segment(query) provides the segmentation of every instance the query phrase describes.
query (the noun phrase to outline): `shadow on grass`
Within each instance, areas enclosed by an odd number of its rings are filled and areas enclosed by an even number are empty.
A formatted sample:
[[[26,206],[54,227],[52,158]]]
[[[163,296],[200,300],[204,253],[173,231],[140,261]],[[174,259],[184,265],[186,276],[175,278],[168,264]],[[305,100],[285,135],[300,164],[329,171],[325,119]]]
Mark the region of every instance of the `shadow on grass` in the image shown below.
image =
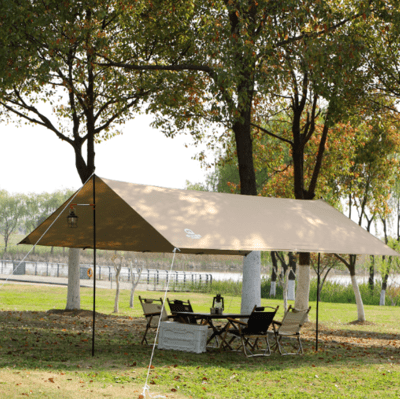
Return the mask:
[[[29,369],[56,370],[124,370],[147,367],[150,359],[152,347],[140,345],[145,326],[144,319],[104,315],[100,314],[96,316],[95,356],[92,358],[92,319],[86,315],[70,315],[45,312],[16,312],[2,311],[0,315],[1,330],[0,339],[0,367],[11,367]],[[375,364],[389,358],[399,361],[400,334],[391,334],[346,330],[331,330],[320,326],[319,352],[315,352],[315,325],[309,322],[304,328],[302,341],[305,352],[303,356],[282,356],[277,353],[261,358],[247,358],[240,352],[223,352],[213,349],[203,354],[197,354],[174,351],[161,351],[156,349],[153,361],[155,367],[179,368],[186,367],[196,369],[220,368],[232,370],[282,370],[306,367],[318,367],[322,366],[339,367],[350,363]],[[149,333],[150,342],[154,341],[154,333]]]

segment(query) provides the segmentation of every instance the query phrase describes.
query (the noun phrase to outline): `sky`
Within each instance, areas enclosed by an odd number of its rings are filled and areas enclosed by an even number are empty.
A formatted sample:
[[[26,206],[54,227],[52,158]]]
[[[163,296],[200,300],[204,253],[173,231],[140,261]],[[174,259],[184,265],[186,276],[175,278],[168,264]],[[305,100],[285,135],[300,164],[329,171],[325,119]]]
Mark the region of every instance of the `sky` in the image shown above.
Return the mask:
[[[183,135],[172,138],[166,138],[160,131],[150,127],[152,117],[145,115],[140,115],[122,127],[123,134],[95,146],[96,156],[95,160],[96,174],[100,177],[134,183],[184,189],[186,180],[193,182],[203,182],[207,171],[199,166],[201,162],[191,159],[200,149],[193,146],[185,147],[185,143],[191,143],[191,137]],[[52,132],[40,126],[25,126],[19,128],[12,124],[6,125],[2,123],[0,131],[1,162],[2,168],[0,183],[0,189],[4,189],[11,193],[31,193],[52,192],[63,188],[77,189],[82,185],[76,169],[73,148],[67,143],[62,141]]]

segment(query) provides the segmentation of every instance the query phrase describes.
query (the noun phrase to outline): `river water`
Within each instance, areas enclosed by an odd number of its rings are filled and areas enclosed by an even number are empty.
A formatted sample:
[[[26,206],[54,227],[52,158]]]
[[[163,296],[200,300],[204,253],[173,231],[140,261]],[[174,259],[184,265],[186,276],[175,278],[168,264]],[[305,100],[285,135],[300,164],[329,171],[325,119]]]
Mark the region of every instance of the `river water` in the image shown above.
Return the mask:
[[[242,273],[222,272],[211,272],[214,281],[225,281],[229,280],[236,281],[242,281]],[[339,283],[343,285],[347,285],[351,284],[351,280],[350,275],[328,275],[327,280]],[[358,284],[360,284],[368,282],[368,276],[364,274],[356,277]],[[397,284],[400,284],[400,275],[396,275],[394,279]],[[381,280],[381,278],[378,274],[375,279],[377,280]],[[269,277],[269,275],[262,275],[262,277]],[[390,278],[389,281],[390,284]]]

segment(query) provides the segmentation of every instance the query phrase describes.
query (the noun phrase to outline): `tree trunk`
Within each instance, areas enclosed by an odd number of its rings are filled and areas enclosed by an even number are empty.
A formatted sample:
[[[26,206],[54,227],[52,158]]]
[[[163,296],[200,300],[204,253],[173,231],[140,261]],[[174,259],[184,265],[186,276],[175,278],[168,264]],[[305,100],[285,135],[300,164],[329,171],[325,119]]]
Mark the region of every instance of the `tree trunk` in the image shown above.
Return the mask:
[[[369,269],[369,275],[368,284],[371,291],[373,291],[374,287],[374,274],[375,262],[375,258],[372,254],[372,256],[370,256],[370,261],[371,261]]]
[[[295,275],[292,270],[291,267],[288,275],[288,279],[287,286],[288,286],[287,291],[287,299],[293,301],[295,300]]]
[[[7,253],[8,243],[8,236],[4,235],[4,242],[5,244],[4,253]]]
[[[295,299],[295,308],[301,310],[308,309],[309,305],[310,276],[310,253],[299,253],[299,263],[297,271],[298,284]],[[308,322],[308,315],[306,320]]]
[[[134,293],[137,286],[140,280],[143,268],[136,269],[138,273],[137,279],[134,278],[132,261],[131,264],[130,269],[131,279],[131,283],[130,302],[130,308],[133,309],[134,305]]]
[[[67,299],[66,310],[80,309],[80,256],[81,250],[78,248],[70,248],[69,251],[68,274],[68,286]]]
[[[344,263],[349,270],[351,278],[354,293],[357,306],[358,320],[360,322],[362,322],[366,320],[364,311],[362,298],[359,289],[358,284],[356,280],[356,275],[355,271],[356,261],[357,258],[356,255],[351,255],[349,256],[350,258],[348,263],[344,258],[337,254],[335,254],[336,257],[343,263]]]
[[[283,295],[284,311],[286,312],[288,308],[287,302],[288,300],[288,280],[291,269],[288,267],[286,270],[283,280],[284,281],[283,286]]]
[[[358,284],[356,280],[356,276],[355,275],[351,275],[351,279],[356,302],[357,306],[358,321],[361,322],[365,321],[365,315],[364,311],[362,298],[359,289]]]
[[[381,289],[380,298],[379,306],[385,306],[385,298],[387,286],[388,276],[388,275],[386,272],[382,281],[382,285]]]
[[[118,313],[119,311],[119,304],[120,286],[120,275],[122,267],[122,262],[120,266],[115,267],[116,273],[116,279],[115,277],[116,283],[116,291],[114,307],[114,313]]]
[[[261,276],[260,272],[261,268],[261,256],[260,251],[253,251],[243,258],[243,280],[242,291],[241,314],[250,314],[254,307],[255,306],[260,306],[261,302]]]
[[[243,121],[238,121],[232,125],[235,136],[237,154],[239,167],[239,171],[241,190],[241,195],[257,195],[256,182],[254,167],[252,146],[251,127],[250,123],[251,119],[251,106],[246,107],[243,103],[243,110],[242,115]],[[243,258],[243,276],[242,295],[241,312],[250,314],[255,305],[260,306],[261,300],[261,255],[259,251],[253,251]],[[251,89],[248,94],[251,99]]]
[[[275,253],[275,251],[271,251],[271,258],[273,266],[272,267],[271,281],[270,292],[270,297],[276,297],[276,287],[277,273],[278,265]]]
[[[290,300],[294,301],[295,299],[295,287],[296,267],[296,262],[294,257],[292,253],[290,251],[289,253],[289,262],[290,270],[288,278],[288,300]]]

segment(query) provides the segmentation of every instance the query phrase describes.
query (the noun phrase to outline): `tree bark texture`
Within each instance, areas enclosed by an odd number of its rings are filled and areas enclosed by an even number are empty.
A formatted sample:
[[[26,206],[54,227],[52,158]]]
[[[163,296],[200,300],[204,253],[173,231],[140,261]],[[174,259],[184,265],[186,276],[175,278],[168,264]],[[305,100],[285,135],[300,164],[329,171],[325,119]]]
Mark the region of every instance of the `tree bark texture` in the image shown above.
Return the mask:
[[[295,302],[295,308],[301,310],[307,309],[309,305],[309,300],[310,278],[310,264],[306,265],[299,265],[297,273],[298,283],[298,287],[296,291]]]
[[[69,248],[68,275],[68,282],[67,299],[66,310],[80,309],[80,257],[81,249],[77,248]]]
[[[248,195],[257,195],[256,180],[254,168],[252,144],[250,119],[248,115],[244,123],[237,122],[233,125],[233,129],[235,136],[236,145],[238,161],[241,190],[241,194]]]
[[[295,279],[291,279],[290,277],[292,273],[291,269],[288,278],[287,287],[287,299],[293,301],[295,300]]]
[[[122,268],[122,264],[115,267],[116,275],[116,291],[114,307],[114,313],[118,313],[119,311],[119,304],[120,286],[120,273]]]
[[[275,255],[275,251],[271,251],[272,269],[271,280],[270,293],[270,297],[275,297],[276,295],[276,285],[277,275],[278,265],[277,260]]]
[[[375,265],[375,258],[372,254],[372,256],[370,256],[370,260],[369,275],[368,284],[370,289],[373,290],[374,288],[374,283]]]
[[[284,276],[283,283],[283,295],[284,311],[286,312],[288,308],[287,302],[288,300],[288,282],[289,274],[291,269],[289,268],[287,268],[287,269]]]
[[[341,262],[345,264],[348,269],[350,273],[353,289],[357,306],[358,321],[362,322],[366,320],[363,305],[363,303],[356,278],[356,270],[355,272],[356,260],[357,259],[356,255],[349,255],[349,262],[338,254],[334,254]]]
[[[360,293],[358,284],[356,280],[356,276],[351,274],[351,278],[353,289],[355,296],[357,307],[358,321],[361,322],[366,321],[365,316],[362,298]]]
[[[296,268],[296,263],[295,258],[291,252],[289,252],[289,262],[290,270],[288,278],[288,300],[290,300],[294,301],[295,299],[295,288]]]
[[[130,300],[130,308],[133,309],[134,305],[134,293],[136,288],[139,283],[142,272],[143,269],[141,268],[137,269],[138,275],[137,273],[137,278],[134,277],[133,268],[131,263],[130,275],[131,273],[131,281]]]
[[[259,251],[253,251],[243,258],[243,280],[242,291],[241,314],[250,314],[255,306],[260,306],[261,302],[261,255]]]
[[[250,110],[244,114],[244,122],[236,122],[233,126],[233,130],[235,135],[241,188],[241,195],[257,195],[256,182],[254,167],[252,145],[250,118]],[[261,302],[261,255],[259,251],[253,251],[243,258],[243,279],[242,292],[241,313],[251,313],[255,305],[260,306]]]
[[[310,276],[310,253],[299,253],[299,264],[297,268],[298,285],[295,298],[295,308],[301,310],[308,309],[309,305]],[[306,320],[308,322],[308,315]]]
[[[380,296],[380,301],[379,306],[385,306],[385,300],[387,285],[388,278],[388,274],[386,273],[384,276],[383,281],[382,279],[382,284]]]

